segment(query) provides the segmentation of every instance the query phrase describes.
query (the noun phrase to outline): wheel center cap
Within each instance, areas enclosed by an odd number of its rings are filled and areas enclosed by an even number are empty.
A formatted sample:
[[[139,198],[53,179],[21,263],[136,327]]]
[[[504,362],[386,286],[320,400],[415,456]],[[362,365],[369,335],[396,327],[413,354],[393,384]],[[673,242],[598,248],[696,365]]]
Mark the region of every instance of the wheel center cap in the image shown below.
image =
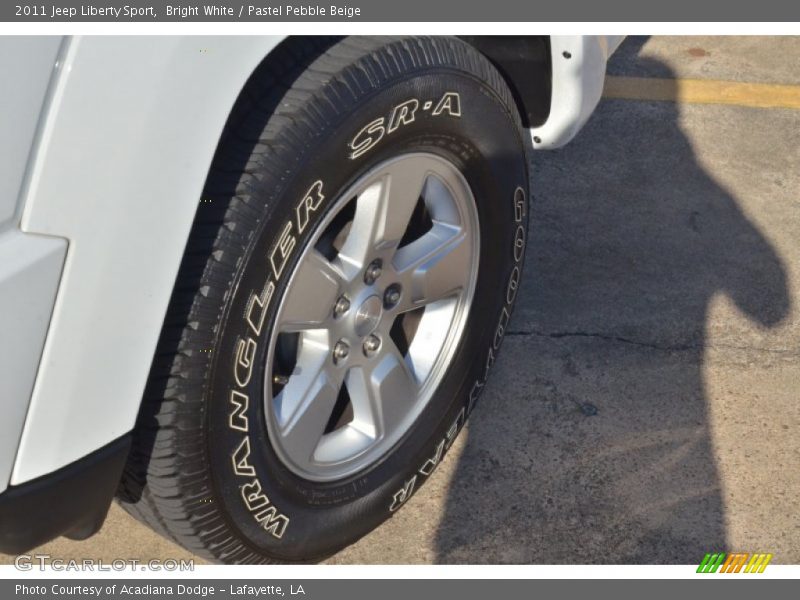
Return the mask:
[[[373,332],[378,325],[382,316],[383,308],[383,304],[381,298],[377,295],[372,295],[363,302],[356,311],[355,318],[355,332],[359,337],[363,337]]]

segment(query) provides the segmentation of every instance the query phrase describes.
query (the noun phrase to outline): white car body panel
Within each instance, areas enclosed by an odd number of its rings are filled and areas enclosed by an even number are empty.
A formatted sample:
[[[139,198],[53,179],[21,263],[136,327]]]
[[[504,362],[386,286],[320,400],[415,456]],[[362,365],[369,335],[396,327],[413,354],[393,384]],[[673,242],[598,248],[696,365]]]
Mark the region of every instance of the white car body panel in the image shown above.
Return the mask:
[[[0,410],[2,414],[0,421],[0,493],[7,487],[28,406],[19,400],[29,398],[34,384],[67,247],[65,239],[26,235],[16,229],[0,236],[0,326],[2,350],[0,354]]]
[[[12,38],[2,37],[0,41],[0,69],[5,87],[0,95],[0,115],[13,115],[13,118],[0,118],[0,416],[0,493],[7,487],[38,367],[67,246],[66,240],[23,234],[18,228],[21,209],[19,200],[48,88],[61,41],[58,37],[32,37]]]
[[[64,46],[50,90],[49,108],[41,123],[37,151],[29,165],[21,228],[25,233],[64,239],[69,245],[47,337],[11,476],[11,484],[19,484],[59,469],[129,432],[133,428],[167,306],[202,189],[222,129],[237,95],[256,66],[284,37],[113,37],[71,38]],[[568,141],[586,120],[600,97],[605,63],[614,40],[579,37],[553,38],[553,99],[550,119],[531,133],[543,141],[537,147],[555,147]],[[567,47],[575,60],[555,60]],[[597,73],[580,73],[589,67]]]
[[[562,147],[574,137],[592,114],[602,95],[607,60],[623,40],[625,36],[550,36],[552,68],[552,96],[550,114],[544,124],[531,130],[534,149],[552,149]]]
[[[23,231],[66,238],[70,241],[61,284],[10,483],[18,484],[56,470],[132,430],[169,298],[202,189],[223,125],[243,84],[262,59],[282,39],[278,37],[121,37],[102,36],[70,39],[62,60],[32,171],[21,226]]]

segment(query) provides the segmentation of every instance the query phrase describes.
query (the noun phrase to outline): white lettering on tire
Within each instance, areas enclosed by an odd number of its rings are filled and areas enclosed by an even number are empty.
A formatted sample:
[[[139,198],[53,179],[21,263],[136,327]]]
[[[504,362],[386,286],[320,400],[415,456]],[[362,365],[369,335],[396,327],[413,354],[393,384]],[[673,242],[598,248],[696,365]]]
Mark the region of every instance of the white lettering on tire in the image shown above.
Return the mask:
[[[292,219],[284,223],[277,240],[266,257],[270,268],[267,273],[267,277],[260,289],[251,291],[244,313],[244,320],[251,335],[237,339],[232,359],[235,388],[230,390],[229,398],[230,410],[227,423],[230,430],[243,434],[236,448],[230,455],[233,475],[247,479],[240,487],[241,497],[245,506],[261,529],[278,539],[282,538],[290,523],[290,518],[280,512],[271,502],[250,460],[251,446],[247,413],[250,403],[246,388],[252,377],[253,366],[268,310],[278,283],[285,272],[285,268],[294,253],[298,243],[296,235],[304,233],[312,217],[321,207],[326,198],[321,180],[316,180],[295,206]]]
[[[418,112],[427,113],[434,105],[434,100],[423,101],[420,111],[420,101],[414,97],[395,106],[388,112],[388,116],[382,116],[371,121],[358,130],[347,146],[350,150],[349,157],[352,160],[364,155],[372,149],[387,136],[405,126],[415,122]],[[447,92],[437,100],[434,109],[429,113],[433,117],[445,116],[460,118],[462,114],[461,110],[460,95],[456,92]]]

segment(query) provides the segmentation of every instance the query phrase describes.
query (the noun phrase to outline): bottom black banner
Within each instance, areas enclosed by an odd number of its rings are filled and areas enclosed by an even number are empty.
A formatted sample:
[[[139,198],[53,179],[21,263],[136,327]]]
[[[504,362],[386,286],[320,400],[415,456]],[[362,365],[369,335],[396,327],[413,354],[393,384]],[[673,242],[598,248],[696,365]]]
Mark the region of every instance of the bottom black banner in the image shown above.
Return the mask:
[[[392,580],[371,579],[223,580],[154,580],[147,582],[140,580],[60,580],[51,579],[29,580],[3,580],[0,584],[0,598],[52,598],[56,600],[81,600],[87,598],[99,598],[105,600],[128,600],[132,598],[150,598],[154,600],[214,598],[229,600],[284,597],[299,600],[350,600],[354,598],[372,598],[376,600],[402,600],[426,598],[434,595],[461,600],[491,600],[535,597],[541,594],[554,593],[584,594],[589,598],[604,593],[646,594],[648,598],[675,598],[677,594],[685,594],[700,584],[706,592],[709,584],[697,583],[711,579],[699,577],[695,580],[538,580],[517,579],[483,580],[420,579]],[[756,586],[773,588],[775,592],[784,591],[793,581],[771,579],[751,580],[715,579],[717,593],[725,592],[728,598],[740,596],[752,597]]]

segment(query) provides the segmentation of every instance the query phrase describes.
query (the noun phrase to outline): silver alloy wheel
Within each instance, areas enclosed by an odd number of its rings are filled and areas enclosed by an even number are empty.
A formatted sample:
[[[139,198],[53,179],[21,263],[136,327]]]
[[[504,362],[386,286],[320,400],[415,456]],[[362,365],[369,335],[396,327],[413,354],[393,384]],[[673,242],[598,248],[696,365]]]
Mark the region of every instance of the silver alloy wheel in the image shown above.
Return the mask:
[[[439,385],[462,336],[477,278],[479,250],[478,216],[473,195],[464,177],[451,162],[432,154],[414,152],[385,161],[364,176],[339,197],[301,254],[279,308],[269,347],[265,380],[265,415],[271,444],[281,461],[298,476],[315,481],[334,481],[365,469],[386,454],[413,425]]]

